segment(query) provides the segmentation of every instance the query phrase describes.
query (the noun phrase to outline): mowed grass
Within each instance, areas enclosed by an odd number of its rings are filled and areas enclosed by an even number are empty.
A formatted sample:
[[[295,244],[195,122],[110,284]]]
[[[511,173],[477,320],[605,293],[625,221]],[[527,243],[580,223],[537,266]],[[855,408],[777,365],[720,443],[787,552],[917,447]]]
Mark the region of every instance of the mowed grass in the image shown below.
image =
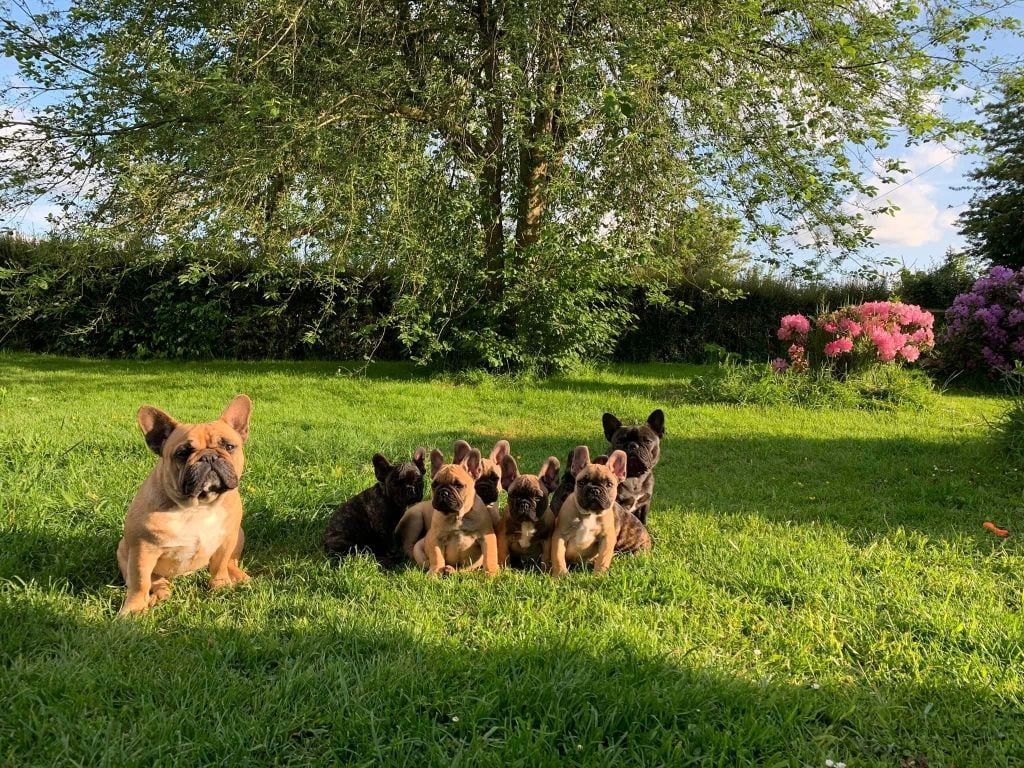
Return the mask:
[[[0,367],[0,765],[491,765],[812,766],[1013,766],[1024,761],[1024,562],[1016,536],[1000,541],[980,527],[986,519],[1023,534],[1022,473],[988,436],[988,425],[1007,405],[999,397],[939,394],[926,410],[895,413],[688,404],[682,384],[702,369],[667,365],[618,367],[536,383],[431,377],[402,364],[377,364],[353,378],[336,364],[105,362],[2,355]],[[332,505],[371,484],[374,451],[401,459],[419,445],[450,450],[454,438],[467,438],[486,449],[503,436],[528,472],[580,442],[602,450],[601,412],[637,419],[663,406],[668,423],[651,516],[652,553],[615,560],[607,578],[578,571],[559,583],[537,572],[504,572],[492,581],[476,573],[433,581],[413,568],[384,573],[365,557],[331,568],[318,551],[320,534]],[[123,593],[114,553],[127,503],[154,463],[133,419],[140,403],[156,404],[184,421],[212,419],[237,391],[251,394],[255,405],[243,487],[249,585],[211,595],[204,574],[178,579],[171,599],[137,620],[114,620]]]

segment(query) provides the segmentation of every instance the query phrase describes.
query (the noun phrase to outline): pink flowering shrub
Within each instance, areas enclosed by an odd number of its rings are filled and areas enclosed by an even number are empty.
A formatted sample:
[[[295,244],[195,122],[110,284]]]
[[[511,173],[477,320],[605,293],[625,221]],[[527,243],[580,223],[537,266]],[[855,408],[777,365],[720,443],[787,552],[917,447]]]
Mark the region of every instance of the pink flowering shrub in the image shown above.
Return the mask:
[[[995,378],[1013,369],[1015,360],[1024,361],[1024,268],[1018,270],[997,266],[975,282],[970,292],[958,295],[945,315],[947,327],[940,342],[941,359],[945,367],[984,373]]]
[[[800,372],[813,367],[826,366],[841,374],[877,363],[913,362],[934,346],[933,315],[917,306],[888,301],[875,301],[845,307],[819,316],[812,321],[803,315],[787,315],[781,319],[777,335],[781,341],[788,342],[789,369]],[[773,362],[773,369],[781,373],[784,369]]]

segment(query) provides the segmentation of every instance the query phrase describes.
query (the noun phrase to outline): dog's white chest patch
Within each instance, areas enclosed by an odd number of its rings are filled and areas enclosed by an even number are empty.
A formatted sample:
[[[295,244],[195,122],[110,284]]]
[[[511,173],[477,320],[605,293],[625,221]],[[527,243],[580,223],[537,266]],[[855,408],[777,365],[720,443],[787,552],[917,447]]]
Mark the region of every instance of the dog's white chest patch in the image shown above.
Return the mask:
[[[528,522],[524,522],[521,527],[519,541],[519,546],[524,549],[530,548],[535,531],[535,527],[533,523]]]
[[[600,520],[598,515],[589,514],[583,517],[578,520],[569,545],[569,549],[576,553],[582,553],[594,544],[601,529]]]
[[[217,509],[185,514],[173,537],[166,541],[161,563],[171,567],[161,569],[175,571],[164,575],[179,575],[205,567],[209,562],[211,555],[222,545],[226,531],[223,511]]]

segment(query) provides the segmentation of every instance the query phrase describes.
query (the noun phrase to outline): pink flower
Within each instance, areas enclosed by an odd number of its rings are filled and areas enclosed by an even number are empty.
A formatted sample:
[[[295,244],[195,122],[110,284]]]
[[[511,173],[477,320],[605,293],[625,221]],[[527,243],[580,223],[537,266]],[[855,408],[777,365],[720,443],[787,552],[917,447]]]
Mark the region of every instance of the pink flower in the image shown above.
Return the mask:
[[[862,330],[860,325],[854,320],[847,318],[843,318],[839,324],[840,329],[845,332],[848,333],[851,338],[855,338],[860,335]]]
[[[851,339],[843,337],[828,343],[824,345],[824,352],[827,357],[835,357],[841,354],[851,351],[853,347],[853,343]]]
[[[781,317],[780,326],[777,335],[780,340],[790,340],[796,337],[804,336],[809,332],[811,327],[808,318],[800,314],[795,314]]]
[[[791,359],[797,359],[803,357],[805,353],[805,349],[803,346],[796,344],[792,344],[788,349],[788,353]]]
[[[906,345],[899,351],[903,358],[909,362],[914,362],[920,357],[920,350],[916,347],[910,345]]]
[[[776,358],[771,361],[771,365],[772,369],[775,373],[784,373],[789,367],[789,363],[782,358]]]

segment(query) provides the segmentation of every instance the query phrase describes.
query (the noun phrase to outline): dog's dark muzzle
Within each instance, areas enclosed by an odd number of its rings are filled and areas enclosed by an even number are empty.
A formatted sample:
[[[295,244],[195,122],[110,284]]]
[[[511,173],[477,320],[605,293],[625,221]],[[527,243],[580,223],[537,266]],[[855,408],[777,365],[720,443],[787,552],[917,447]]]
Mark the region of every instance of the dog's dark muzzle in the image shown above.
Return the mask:
[[[462,507],[462,500],[458,493],[451,488],[447,487],[442,487],[435,492],[432,501],[433,507],[439,511],[446,514],[451,514],[456,512]]]
[[[644,474],[648,472],[653,463],[653,456],[650,450],[640,444],[634,443],[629,443],[624,449],[627,456],[627,475],[631,477],[636,477]]]
[[[607,495],[602,489],[594,487],[590,487],[583,490],[580,500],[580,504],[586,511],[602,511],[608,508],[610,500]]]
[[[195,462],[185,467],[182,474],[181,489],[183,495],[190,497],[199,497],[205,494],[218,493],[235,489],[238,485],[238,477],[232,464],[213,450],[202,451]]]
[[[491,504],[497,501],[499,493],[497,480],[488,478],[475,482],[475,490],[477,494],[485,504]]]
[[[543,510],[539,509],[539,505],[535,499],[516,499],[510,505],[513,516],[518,520],[527,520],[535,522],[539,519],[540,514]]]

